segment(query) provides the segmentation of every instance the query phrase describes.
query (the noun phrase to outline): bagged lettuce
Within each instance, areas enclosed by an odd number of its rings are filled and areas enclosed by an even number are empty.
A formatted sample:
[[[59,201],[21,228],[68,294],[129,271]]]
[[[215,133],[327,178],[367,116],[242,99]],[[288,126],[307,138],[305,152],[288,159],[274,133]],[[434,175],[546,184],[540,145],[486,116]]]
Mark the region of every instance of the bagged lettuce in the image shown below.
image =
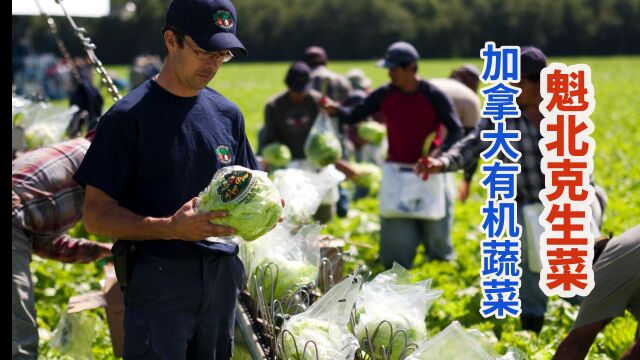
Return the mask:
[[[289,164],[292,158],[291,150],[285,145],[277,142],[265,146],[262,152],[264,160],[268,163],[270,167],[277,168],[286,168]]]
[[[380,145],[387,134],[386,130],[386,126],[377,122],[373,121],[367,121],[359,124],[357,128],[357,132],[358,136],[369,143],[376,145]]]
[[[51,347],[57,349],[62,353],[73,359],[84,360],[88,360],[93,359],[92,344],[95,335],[96,319],[88,314],[80,312],[76,313],[70,313],[64,312],[54,332]]]
[[[240,257],[244,264],[246,273],[250,274],[247,285],[251,297],[258,300],[257,289],[258,285],[265,301],[269,303],[273,300],[282,299],[287,292],[297,286],[302,286],[315,282],[318,276],[320,259],[320,251],[317,246],[317,240],[320,236],[322,227],[314,224],[304,226],[293,234],[291,226],[280,222],[274,229],[255,241],[241,244]]]
[[[43,123],[36,123],[28,128],[25,132],[25,136],[26,144],[28,149],[34,149],[48,145],[50,145],[57,142],[58,136],[55,129],[51,124]]]
[[[257,269],[262,269],[259,271],[254,271],[254,276],[261,284],[263,294],[267,300],[274,299],[282,299],[289,289],[291,289],[297,285],[306,285],[315,281],[318,275],[318,267],[303,260],[290,260],[283,257],[278,257],[272,260],[266,259],[259,263]],[[255,291],[255,285],[249,287],[251,297],[257,298]],[[271,263],[276,266],[270,267]]]
[[[407,353],[405,349],[410,344],[415,347],[427,338],[425,319],[428,310],[435,300],[442,294],[441,290],[430,289],[431,280],[414,282],[410,273],[395,262],[392,268],[380,274],[370,282],[364,285],[361,293],[356,302],[356,322],[354,332],[360,343],[362,350],[370,354],[372,359],[384,359],[395,360],[404,358]]]
[[[305,311],[286,320],[278,337],[278,352],[279,358],[287,360],[317,359],[322,360],[352,360],[358,347],[358,341],[348,330],[347,326],[352,307],[360,290],[361,278],[349,276],[333,287],[316,302]]]
[[[454,359],[477,360],[522,360],[527,358],[526,354],[519,349],[514,347],[509,347],[507,353],[501,356],[492,348],[490,341],[486,336],[477,333],[477,330],[465,330],[458,321],[453,321],[450,325],[435,336],[422,344],[406,359],[409,360],[445,360]]]
[[[357,174],[354,180],[354,183],[359,186],[365,187],[371,189],[371,193],[376,193],[382,181],[382,169],[376,165],[371,163],[351,163],[352,168]]]
[[[214,211],[225,210],[229,214],[225,217],[212,219],[211,223],[232,227],[236,230],[235,234],[247,241],[255,240],[269,231],[277,224],[282,212],[282,208],[280,195],[276,187],[268,178],[265,172],[245,168],[241,166],[230,166],[218,170],[214,175],[210,184],[201,195],[201,201],[199,207],[200,211]]]
[[[58,106],[54,106],[48,103],[29,103],[22,106],[15,106],[12,110],[16,121],[20,121],[20,126],[25,130],[24,134],[26,145],[28,149],[33,149],[53,144],[65,140],[66,137],[65,130],[74,113],[80,110],[75,104],[68,108]]]
[[[290,168],[277,170],[273,174],[273,181],[285,202],[284,215],[285,213],[285,221],[296,226],[309,223],[314,222],[313,216],[326,198],[332,196],[332,191],[337,189],[339,182],[344,179],[344,175],[338,171],[331,165],[325,167],[319,171],[308,162],[302,162],[292,161]]]
[[[318,115],[310,132],[305,142],[304,151],[305,155],[310,162],[319,167],[323,167],[334,163],[342,157],[342,147],[337,135],[332,124],[332,120],[325,111],[321,111]]]
[[[318,166],[321,167],[334,163],[342,157],[342,152],[341,145],[338,139],[334,134],[328,133],[314,133],[316,134],[311,134],[307,145],[304,149],[306,155],[309,160]]]

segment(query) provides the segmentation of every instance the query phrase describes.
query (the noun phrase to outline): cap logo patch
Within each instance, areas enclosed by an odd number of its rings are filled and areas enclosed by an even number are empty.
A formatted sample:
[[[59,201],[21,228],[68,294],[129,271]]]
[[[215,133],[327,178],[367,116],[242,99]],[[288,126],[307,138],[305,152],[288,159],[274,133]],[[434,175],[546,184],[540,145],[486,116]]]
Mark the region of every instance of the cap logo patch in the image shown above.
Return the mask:
[[[228,30],[232,28],[234,24],[233,23],[233,19],[230,12],[226,10],[218,10],[214,15],[214,21],[217,26],[225,30]]]

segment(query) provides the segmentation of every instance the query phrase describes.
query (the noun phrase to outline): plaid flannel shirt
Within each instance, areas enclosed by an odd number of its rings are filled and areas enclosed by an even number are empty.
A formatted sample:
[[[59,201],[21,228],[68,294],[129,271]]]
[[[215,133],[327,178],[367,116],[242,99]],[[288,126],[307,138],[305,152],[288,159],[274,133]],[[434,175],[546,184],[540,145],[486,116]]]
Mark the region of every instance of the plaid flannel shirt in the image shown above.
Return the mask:
[[[517,161],[521,167],[521,171],[517,178],[517,190],[516,201],[526,203],[539,202],[539,192],[545,187],[545,179],[540,166],[542,159],[542,154],[538,146],[541,136],[539,129],[523,114],[520,118],[506,120],[506,130],[518,130],[521,134],[521,141],[510,142],[514,149],[521,153],[521,157]],[[483,118],[475,129],[461,140],[455,144],[447,151],[438,157],[445,163],[445,171],[453,171],[467,168],[475,160],[479,158],[481,153],[488,148],[491,142],[481,140],[480,135],[482,130],[494,130],[494,123],[489,119]],[[505,163],[514,163],[501,152],[496,157]]]
[[[71,179],[78,168],[90,144],[86,138],[78,138],[31,151],[15,159],[12,163],[12,221],[13,225],[24,230],[33,241],[34,254],[66,262],[86,262],[97,259],[105,245],[83,239],[72,239],[64,233],[81,219],[84,196],[84,189]]]

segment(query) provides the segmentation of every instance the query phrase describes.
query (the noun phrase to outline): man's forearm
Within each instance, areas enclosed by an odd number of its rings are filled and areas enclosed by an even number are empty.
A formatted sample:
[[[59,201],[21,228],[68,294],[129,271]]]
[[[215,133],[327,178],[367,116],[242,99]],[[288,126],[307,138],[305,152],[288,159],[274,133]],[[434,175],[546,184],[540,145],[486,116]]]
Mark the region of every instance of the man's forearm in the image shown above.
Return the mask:
[[[72,238],[65,234],[53,239],[44,239],[36,238],[33,242],[33,250],[35,254],[41,257],[66,263],[86,263],[97,260],[110,255],[111,244],[101,243],[80,238]]]
[[[444,171],[454,171],[467,168],[477,160],[481,153],[485,150],[488,145],[489,144],[480,140],[480,131],[477,130],[470,133],[453,145],[450,149],[438,156],[438,159],[444,163]]]
[[[91,204],[85,204],[84,213],[84,218],[85,226],[89,232],[114,239],[139,240],[170,239],[176,238],[172,235],[171,217],[164,218],[146,217],[138,215],[129,210],[114,204],[105,205],[92,207]]]

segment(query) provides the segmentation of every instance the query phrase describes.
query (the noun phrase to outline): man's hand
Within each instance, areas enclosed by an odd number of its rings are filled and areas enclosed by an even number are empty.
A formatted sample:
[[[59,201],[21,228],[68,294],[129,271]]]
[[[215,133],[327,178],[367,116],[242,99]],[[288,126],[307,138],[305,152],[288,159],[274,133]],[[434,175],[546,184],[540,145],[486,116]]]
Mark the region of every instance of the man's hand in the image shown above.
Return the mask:
[[[99,258],[97,259],[101,259],[107,257],[112,256],[111,249],[113,244],[111,243],[98,243],[98,245],[100,248],[99,254]]]
[[[336,169],[343,173],[347,176],[347,178],[353,181],[355,181],[360,174],[354,170],[352,166],[349,163],[349,162],[343,159],[339,159],[335,164]]]
[[[337,112],[338,106],[339,108],[339,103],[333,100],[326,96],[323,96],[320,101],[320,105],[322,109],[326,110],[329,115],[331,116],[335,116]]]
[[[469,189],[470,185],[468,181],[464,180],[460,183],[458,197],[461,203],[465,203],[469,195]]]
[[[428,175],[443,172],[444,168],[444,163],[437,158],[429,157],[425,160],[421,158],[414,166],[414,172],[418,175],[422,177],[423,179],[428,178]]]
[[[180,208],[170,219],[169,225],[171,229],[171,238],[190,241],[198,241],[210,237],[223,237],[235,234],[235,229],[226,226],[210,224],[210,220],[227,216],[227,211],[198,212],[197,209],[200,199],[198,197],[194,197]]]

